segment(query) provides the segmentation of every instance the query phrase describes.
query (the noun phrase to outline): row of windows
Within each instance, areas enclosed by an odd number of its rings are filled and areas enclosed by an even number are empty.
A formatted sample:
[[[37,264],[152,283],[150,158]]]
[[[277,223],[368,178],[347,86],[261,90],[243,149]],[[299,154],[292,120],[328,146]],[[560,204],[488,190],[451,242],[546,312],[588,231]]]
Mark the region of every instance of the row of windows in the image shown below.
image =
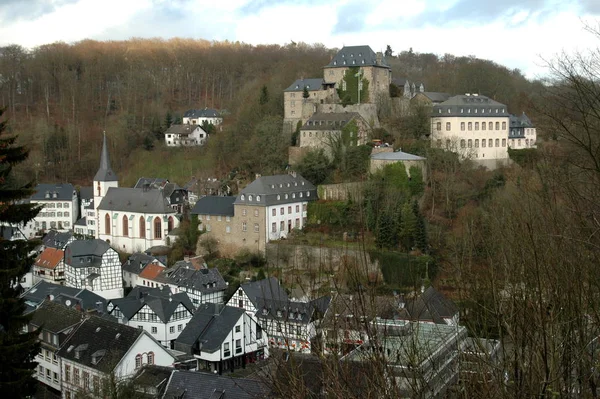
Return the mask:
[[[98,375],[94,375],[92,380],[93,382],[93,386],[90,386],[90,373],[86,371],[81,371],[81,375],[79,369],[73,366],[73,379],[71,380],[71,365],[65,365],[65,371],[64,378],[66,382],[71,383],[77,386],[82,387],[88,391],[92,390],[96,394],[98,394],[100,387],[100,380]]]
[[[497,114],[501,113],[505,113],[505,109],[503,107],[502,109],[498,108],[493,109],[488,107],[487,112],[487,113],[491,114],[495,112]],[[473,108],[473,113],[476,114],[482,114],[486,113],[486,108]],[[459,112],[462,114],[467,113],[467,114],[471,114],[471,108],[460,108]],[[452,108],[446,108],[448,114],[452,113]],[[439,114],[443,112],[441,107],[437,109]]]
[[[41,212],[39,213],[39,217],[68,217],[70,216],[70,212],[66,211],[64,212]]]
[[[252,194],[248,194],[248,201],[253,201],[254,197]],[[246,197],[245,194],[241,194],[240,199],[244,202]],[[262,196],[258,195],[255,197],[257,202],[260,202]],[[286,200],[290,198],[290,194],[286,193],[283,196]],[[301,199],[305,193],[301,192],[297,194]],[[306,191],[306,197],[310,197],[310,191]],[[292,193],[291,198],[296,198],[296,193]],[[276,200],[281,200],[281,196],[279,193],[276,198],[278,199]],[[256,210],[255,212],[255,216],[259,216]],[[290,187],[289,183],[288,183],[287,187]],[[245,210],[242,211],[245,212]]]
[[[500,126],[500,122],[495,122],[495,126],[493,122],[481,122],[480,126],[480,122],[469,122],[465,124],[465,122],[461,122],[460,127],[461,131],[466,131],[464,130],[472,131],[474,126],[474,131],[479,131],[481,125],[481,130],[485,132],[486,128],[491,131],[494,130],[498,131],[499,130],[506,130],[506,122],[502,122]],[[442,128],[442,123],[437,121],[436,126],[436,130],[441,132]],[[451,123],[446,121],[446,131],[451,131]]]
[[[284,215],[285,213],[285,209],[286,208],[282,207],[280,209],[280,215]],[[277,211],[276,208],[273,208],[272,211],[272,216],[276,216],[277,215]],[[295,208],[295,212],[298,213],[300,212],[300,205],[296,205]],[[292,212],[292,206],[288,206],[288,212],[286,213],[291,214]],[[307,209],[307,205],[305,204],[303,204],[303,211],[306,211]]]
[[[138,369],[142,367],[142,365],[153,365],[154,363],[154,354],[153,352],[149,352],[147,353],[137,354],[135,360],[135,368]]]
[[[466,142],[463,138],[460,143],[461,148],[472,148],[473,146],[473,140],[469,138]],[[487,140],[482,138],[481,143],[481,147],[485,148],[486,146],[486,140],[488,144],[488,147],[494,147],[494,140],[492,139]],[[479,139],[475,139],[474,144],[475,148],[479,148]],[[495,139],[495,147],[499,147],[500,145],[500,141],[499,139]],[[502,147],[506,147],[506,139],[502,139]]]
[[[44,376],[45,377],[47,381],[51,381],[58,385],[59,381],[58,373],[54,372],[52,372],[52,370],[48,368],[44,368],[41,364],[38,368],[39,380],[43,380]]]
[[[211,215],[206,215],[205,218],[207,221],[211,220]],[[218,221],[222,221],[222,216],[218,214],[217,219]],[[226,216],[226,221],[229,222],[231,221],[231,217],[230,216]],[[203,219],[202,215],[199,215],[198,217],[200,221],[201,220]],[[255,211],[255,216],[258,216],[258,210]]]
[[[300,227],[300,220],[301,219],[297,218],[295,220],[294,228],[299,229]],[[274,233],[277,233],[277,223],[275,222],[273,222],[271,228],[272,226],[272,230],[270,230]],[[285,221],[281,221],[280,224],[280,230],[278,230],[282,232],[285,231]],[[291,221],[289,221],[287,222],[291,224]]]
[[[155,217],[153,221],[154,230],[153,239],[162,239],[162,222],[160,217]],[[139,231],[139,238],[146,238],[146,221],[144,216],[140,216],[138,223]],[[127,215],[122,216],[122,235],[128,238],[129,234],[129,220]],[[107,212],[105,215],[105,234],[110,235],[111,233],[111,223],[110,216]],[[168,219],[168,231],[170,232],[174,227],[174,220],[171,215]]]
[[[57,229],[69,228],[71,223],[67,221],[49,221],[51,222],[41,221],[43,222],[36,221],[35,224],[35,228],[39,229],[40,228],[45,230],[49,224],[50,228],[54,229],[59,228]]]
[[[68,203],[46,203],[48,204],[44,204],[44,208],[70,208],[70,204]]]

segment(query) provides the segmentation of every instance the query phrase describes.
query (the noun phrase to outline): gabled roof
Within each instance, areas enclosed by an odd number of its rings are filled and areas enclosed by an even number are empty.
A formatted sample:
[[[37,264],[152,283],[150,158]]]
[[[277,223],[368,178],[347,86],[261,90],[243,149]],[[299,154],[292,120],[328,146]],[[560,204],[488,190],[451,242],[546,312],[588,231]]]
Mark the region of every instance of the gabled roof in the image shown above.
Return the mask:
[[[93,265],[100,266],[102,256],[110,250],[111,248],[106,241],[98,239],[93,239],[89,240],[76,240],[67,245],[65,252],[65,264],[74,267],[88,267]]]
[[[510,127],[530,128],[534,126],[533,125],[531,121],[524,112],[521,116],[510,115]]]
[[[146,187],[157,188],[164,187],[168,182],[169,184],[169,180],[162,178],[152,178],[140,177],[134,186],[134,188],[142,188]]]
[[[235,204],[262,206],[266,206],[296,202],[308,201],[317,199],[317,191],[315,186],[310,182],[298,174],[280,174],[282,175],[262,176],[256,179],[242,190],[236,199]],[[252,194],[252,200],[249,198]]]
[[[142,188],[120,188],[110,187],[98,207],[99,210],[107,210],[126,213],[166,214],[174,214],[177,212],[169,206],[169,202],[161,190],[146,190]]]
[[[431,286],[420,295],[415,298],[409,299],[407,300],[404,308],[408,314],[403,317],[405,319],[425,321],[431,321],[437,324],[446,324],[445,319],[450,319],[458,314],[458,309],[454,303]]]
[[[343,112],[339,113],[314,113],[299,130],[340,130],[351,121],[355,119],[363,119],[358,112]]]
[[[234,216],[234,207],[233,205],[236,199],[236,196],[206,196],[199,199],[191,211],[192,214],[201,215],[231,216]]]
[[[180,287],[197,290],[205,293],[225,290],[227,285],[217,268],[209,269],[205,268],[198,270],[186,267],[186,265],[179,263],[168,269],[162,271],[154,280],[161,283],[174,285]]]
[[[139,274],[140,277],[152,280],[156,278],[164,269],[165,271],[165,267],[161,265],[153,263],[147,264]]]
[[[134,274],[139,275],[144,268],[149,264],[155,262],[159,262],[164,265],[157,257],[143,253],[139,252],[131,255],[129,257],[122,265],[122,270]]]
[[[331,302],[328,308],[323,321],[322,326],[327,327],[337,327],[343,329],[360,329],[365,326],[365,321],[369,322],[377,317],[385,319],[393,319],[398,308],[398,302],[394,297],[372,296],[359,293],[353,295],[337,295]]]
[[[100,165],[98,171],[94,177],[93,181],[100,181],[104,182],[111,181],[118,181],[118,178],[111,168],[106,138],[106,133],[103,136],[103,143],[100,161]]]
[[[177,307],[181,304],[192,313],[195,311],[192,303],[187,294],[182,292],[173,294],[169,287],[159,288],[155,288],[136,286],[127,297],[123,298],[113,299],[110,302],[122,312],[124,317],[128,320],[132,318],[146,305],[155,313],[162,323],[167,323],[169,322]]]
[[[193,133],[197,130],[204,132],[200,125],[188,124],[173,124],[166,130],[164,134],[172,134],[185,135],[189,135]]]
[[[344,46],[334,57],[326,67],[326,68],[335,67],[358,67],[373,66],[377,67],[390,68],[388,64],[385,62],[385,58],[382,55],[380,63],[378,62],[376,53],[367,45],[362,45],[358,46]]]
[[[306,86],[308,91],[312,91],[321,90],[324,82],[323,78],[308,78],[306,79],[299,79],[295,81],[288,88],[283,91],[288,92],[302,92]]]
[[[44,329],[53,333],[57,334],[81,322],[83,317],[82,313],[76,310],[51,301],[45,301],[40,307],[35,310],[30,323],[37,327],[43,326]]]
[[[260,297],[267,300],[286,301],[290,300],[284,288],[280,284],[277,278],[273,277],[270,277],[265,279],[241,284],[240,287],[256,308]]]
[[[193,109],[189,110],[184,113],[183,117],[190,118],[220,118],[221,116],[217,110],[209,108],[204,108],[206,109]]]
[[[55,269],[64,258],[64,251],[57,249],[48,247],[38,257],[35,262],[35,266],[51,270]]]
[[[265,383],[258,380],[243,378],[235,378],[199,372],[194,372],[179,370],[175,370],[172,374],[170,378],[163,398],[168,399],[172,398],[195,399],[247,399],[268,398],[273,396]]]
[[[452,96],[448,93],[438,92],[420,92],[416,94],[421,94],[426,97],[431,101],[434,103],[441,103],[449,99]]]
[[[475,117],[505,117],[509,116],[506,105],[505,105],[485,96],[476,94],[465,94],[451,97],[447,100],[433,105],[432,116],[447,117],[456,117],[454,116],[474,118]]]
[[[79,191],[79,195],[81,200],[93,200],[94,195],[93,194],[93,187],[89,186],[83,186],[85,187],[80,187]]]
[[[257,298],[257,308],[256,317],[260,319],[272,319],[292,322],[300,324],[308,324],[316,318],[322,318],[326,311],[332,299],[328,295],[309,302],[301,302],[286,300],[277,300],[273,299]]]
[[[84,321],[74,333],[67,339],[58,352],[58,356],[102,372],[107,373],[112,371],[144,332],[142,329],[135,328],[103,319],[93,316]]]
[[[61,249],[64,249],[69,241],[73,240],[73,232],[59,232],[55,230],[50,230],[42,239],[42,244],[46,247]]]
[[[66,183],[64,184],[39,184],[34,188],[35,192],[29,199],[33,201],[38,201],[42,200],[47,201],[72,201],[75,190],[74,185]]]
[[[74,306],[76,301],[81,305],[82,310],[104,310],[106,303],[106,299],[86,289],[79,289],[51,283],[42,280],[20,295],[24,299],[29,311],[36,308],[47,299],[57,300],[61,295],[65,301],[60,301],[68,306]]]
[[[201,343],[203,352],[207,352],[212,353],[220,349],[223,342],[227,336],[233,329],[235,325],[245,312],[245,310],[241,308],[212,303],[205,303],[199,307],[194,315],[177,339],[177,342],[188,345],[194,345],[198,340]]]
[[[86,217],[82,217],[76,221],[74,225],[77,226],[87,226],[87,221]]]
[[[401,161],[416,161],[425,160],[425,158],[415,155],[407,153],[400,151],[393,152],[381,152],[371,155],[371,159],[378,160]]]

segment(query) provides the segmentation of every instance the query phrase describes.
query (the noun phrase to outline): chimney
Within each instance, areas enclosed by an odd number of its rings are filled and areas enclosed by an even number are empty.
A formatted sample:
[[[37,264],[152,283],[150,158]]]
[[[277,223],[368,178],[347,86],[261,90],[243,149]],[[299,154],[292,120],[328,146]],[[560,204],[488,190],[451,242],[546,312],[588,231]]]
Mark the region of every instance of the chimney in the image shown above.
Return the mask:
[[[189,255],[184,255],[184,260],[185,262],[189,262]]]
[[[261,174],[257,173],[255,176],[256,179],[259,179],[261,176]]]
[[[376,57],[376,64],[378,65],[382,65],[383,63],[383,56],[382,52],[377,52]]]

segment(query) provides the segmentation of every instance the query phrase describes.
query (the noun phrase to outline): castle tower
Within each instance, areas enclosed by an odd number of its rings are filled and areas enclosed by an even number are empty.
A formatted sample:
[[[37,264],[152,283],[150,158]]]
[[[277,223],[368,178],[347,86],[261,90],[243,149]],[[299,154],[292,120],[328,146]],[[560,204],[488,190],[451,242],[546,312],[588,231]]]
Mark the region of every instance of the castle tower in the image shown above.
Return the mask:
[[[110,187],[118,187],[118,178],[111,168],[109,155],[107,145],[106,134],[104,133],[100,164],[99,168],[93,180],[94,203],[94,207],[96,210],[96,229],[99,229],[98,218],[98,212],[97,210],[100,203]],[[100,236],[98,230],[96,237]]]

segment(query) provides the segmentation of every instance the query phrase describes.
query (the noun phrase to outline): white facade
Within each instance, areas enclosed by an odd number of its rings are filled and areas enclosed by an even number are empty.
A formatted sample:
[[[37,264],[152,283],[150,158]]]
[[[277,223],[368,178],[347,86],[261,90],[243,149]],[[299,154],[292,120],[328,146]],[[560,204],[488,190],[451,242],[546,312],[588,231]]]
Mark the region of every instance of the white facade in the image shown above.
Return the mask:
[[[509,147],[513,149],[521,149],[536,148],[537,135],[536,128],[532,127],[533,128],[523,128],[525,137],[516,137],[512,134],[513,132],[509,132],[508,143]]]
[[[294,321],[290,319],[282,320],[278,320],[264,316],[259,312],[257,316],[259,322],[269,338],[269,346],[275,348],[288,350],[305,353],[311,353],[311,342],[317,333],[314,322],[304,323]]]
[[[185,124],[191,124],[203,126],[204,122],[216,126],[220,125],[223,121],[223,118],[218,116],[214,116],[208,117],[210,116],[188,117],[184,116],[182,119],[182,123]]]
[[[57,356],[54,350],[49,349],[48,347],[42,346],[39,353],[34,360],[38,363],[37,370],[35,377],[41,382],[57,390],[61,391],[61,373],[60,360]]]
[[[445,117],[441,114],[432,116],[432,126],[431,135],[432,145],[439,148],[444,148],[457,153],[464,159],[508,159],[507,143],[509,116],[492,117],[488,116],[479,117],[475,115],[462,117],[456,116]]]
[[[98,266],[96,262],[88,264],[87,262],[92,260],[93,256],[81,256],[73,259],[73,264],[69,264],[67,260],[65,263],[65,285],[75,288],[82,289],[87,289],[107,299],[118,298],[123,297],[123,289],[121,267],[118,254],[113,248],[109,248],[101,257],[101,262]],[[95,275],[95,279],[90,277]],[[69,251],[69,245],[66,250]]]
[[[114,369],[115,380],[119,381],[131,377],[138,371],[141,366],[148,364],[152,364],[160,366],[171,366],[175,360],[173,356],[164,348],[146,334],[146,333],[142,333],[134,344],[121,359]],[[61,370],[62,377],[63,397],[67,399],[75,399],[77,391],[87,391],[94,397],[101,398],[100,394],[95,394],[96,392],[101,393],[102,388],[108,375],[100,371],[68,359],[62,359]],[[148,354],[151,354],[151,362],[149,362]]]
[[[65,232],[73,229],[74,224],[77,220],[79,214],[78,209],[77,195],[74,189],[72,198],[65,200],[60,200],[51,197],[43,199],[31,200],[31,203],[35,203],[43,206],[43,208],[38,214],[33,221],[33,223],[35,230],[42,230],[55,229],[61,232]]]
[[[167,131],[165,134],[165,143],[168,147],[189,146],[201,146],[205,144],[208,139],[208,135],[200,126],[196,126],[189,134],[184,134],[173,132]]]
[[[114,316],[122,323],[131,327],[143,329],[162,345],[167,348],[173,348],[173,343],[177,338],[191,319],[193,315],[193,311],[188,310],[184,305],[180,303],[171,317],[166,323],[163,323],[153,310],[147,305],[143,306],[131,319],[127,320],[123,315],[117,306],[111,307],[112,303],[108,305],[108,310],[110,314]]]
[[[277,240],[281,238],[286,238],[289,233],[294,229],[303,229],[307,222],[307,211],[308,201],[299,201],[284,204],[268,206],[266,210],[266,242],[273,240]]]
[[[246,294],[244,290],[240,287],[232,296],[227,303],[226,306],[237,307],[245,309],[246,313],[254,317],[257,310],[253,303]]]
[[[173,229],[179,227],[179,220],[174,213],[164,213],[160,214],[152,213],[138,213],[134,212],[126,213],[119,211],[96,209],[98,216],[96,221],[97,227],[97,235],[99,239],[107,241],[114,247],[129,253],[140,252],[145,250],[153,246],[169,246],[168,233]]]

